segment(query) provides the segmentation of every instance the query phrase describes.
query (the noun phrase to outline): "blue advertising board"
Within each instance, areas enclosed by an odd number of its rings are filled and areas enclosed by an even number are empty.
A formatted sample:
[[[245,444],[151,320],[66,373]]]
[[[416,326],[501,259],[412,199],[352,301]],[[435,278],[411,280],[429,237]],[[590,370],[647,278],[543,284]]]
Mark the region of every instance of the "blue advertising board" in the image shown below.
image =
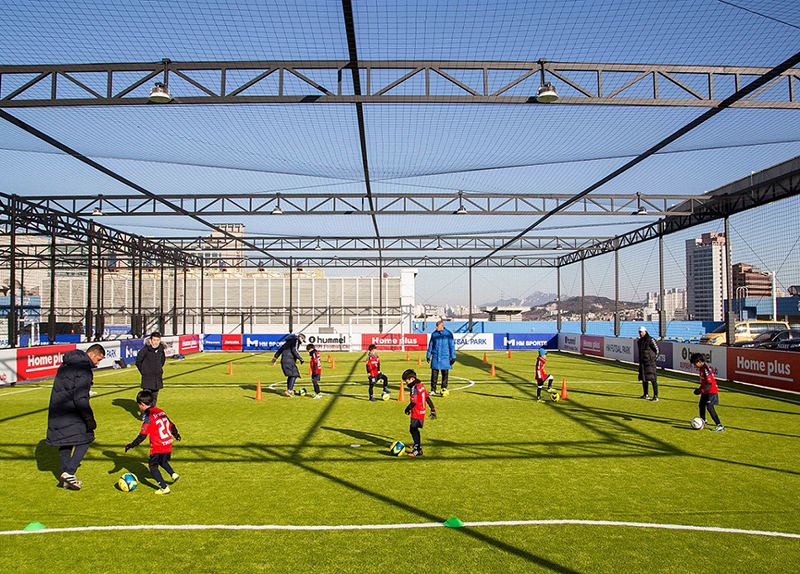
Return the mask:
[[[553,349],[557,349],[558,345],[558,337],[557,333],[545,333],[541,334],[527,333],[494,333],[494,349],[497,350],[537,350],[540,348]]]
[[[203,337],[204,343],[203,347],[205,351],[218,351],[222,350],[222,334],[204,334]]]
[[[120,341],[120,350],[121,358],[123,358],[126,363],[134,363],[139,350],[144,347],[144,339],[132,339],[130,340],[126,340]]]
[[[242,335],[242,351],[248,351],[265,350],[276,351],[283,343],[287,335],[267,334],[251,334],[249,335]]]

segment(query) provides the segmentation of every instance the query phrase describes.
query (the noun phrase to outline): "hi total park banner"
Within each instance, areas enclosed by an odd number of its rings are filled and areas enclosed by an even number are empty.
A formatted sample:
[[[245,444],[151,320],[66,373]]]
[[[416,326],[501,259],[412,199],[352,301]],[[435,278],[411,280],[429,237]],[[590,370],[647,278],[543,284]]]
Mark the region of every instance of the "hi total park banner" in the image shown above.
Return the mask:
[[[717,379],[723,379],[800,393],[800,353],[783,351],[761,350],[660,341],[657,363],[659,367],[695,375],[697,371],[690,361],[691,354],[701,353]],[[638,363],[638,347],[635,339],[591,336],[562,333],[558,335],[558,348],[564,351],[617,360],[630,363]]]

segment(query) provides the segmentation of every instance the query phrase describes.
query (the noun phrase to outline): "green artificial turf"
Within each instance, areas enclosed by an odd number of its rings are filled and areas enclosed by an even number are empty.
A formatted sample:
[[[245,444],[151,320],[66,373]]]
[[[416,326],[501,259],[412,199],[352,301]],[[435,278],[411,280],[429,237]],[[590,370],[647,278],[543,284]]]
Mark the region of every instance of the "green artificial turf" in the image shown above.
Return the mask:
[[[81,492],[59,490],[57,450],[44,444],[49,394],[47,383],[0,389],[0,530],[17,530],[36,520],[49,528],[98,525],[173,524],[284,525],[353,525],[436,523],[455,516],[465,522],[520,520],[577,519],[690,525],[800,533],[798,404],[723,390],[719,410],[726,432],[692,431],[687,422],[698,414],[693,379],[661,375],[660,403],[640,400],[636,372],[618,364],[550,352],[547,365],[558,386],[567,378],[568,401],[536,403],[533,352],[487,353],[498,374],[492,378],[481,353],[460,353],[451,378],[449,397],[433,397],[440,419],[424,422],[422,459],[391,457],[387,449],[395,439],[409,444],[408,419],[396,399],[400,372],[416,367],[427,387],[428,365],[417,366],[417,353],[380,353],[392,391],[392,401],[367,402],[363,353],[335,353],[336,370],[323,361],[323,400],[282,396],[284,378],[267,354],[209,353],[167,364],[159,405],[175,422],[184,438],[174,448],[173,465],[181,477],[168,496],[157,497],[147,467],[148,446],[123,453],[140,428],[135,405],[137,370],[97,372],[92,403],[98,423],[97,437],[77,475],[85,483]],[[169,572],[598,572],[786,572],[800,570],[800,540],[740,534],[588,525],[526,525],[449,528],[327,531],[130,531],[0,535],[0,568],[6,572],[128,572],[151,569]],[[114,487],[124,472],[137,474],[140,486],[126,494]],[[259,379],[264,391],[263,401],[253,401]],[[307,375],[295,387],[312,388]]]

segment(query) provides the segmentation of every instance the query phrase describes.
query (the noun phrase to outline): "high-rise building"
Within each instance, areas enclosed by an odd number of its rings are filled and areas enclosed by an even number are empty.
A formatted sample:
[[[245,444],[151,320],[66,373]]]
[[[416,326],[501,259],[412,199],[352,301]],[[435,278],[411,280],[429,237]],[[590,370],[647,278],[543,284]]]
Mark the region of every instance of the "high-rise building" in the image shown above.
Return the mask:
[[[687,301],[686,290],[682,289],[674,288],[672,289],[666,289],[664,293],[664,299],[665,321],[682,321],[687,319]],[[659,318],[658,312],[659,306],[658,302],[659,298],[659,292],[648,292],[647,295],[646,305],[643,309],[644,321],[657,321]]]
[[[742,298],[751,298],[772,297],[772,279],[770,274],[752,266],[744,263],[738,263],[732,266],[733,297],[737,299]]]
[[[725,249],[726,245],[724,233],[705,233],[698,239],[691,239],[686,241],[686,256],[687,308],[690,320],[703,321],[724,321],[724,302],[726,298],[727,288],[726,257]]]

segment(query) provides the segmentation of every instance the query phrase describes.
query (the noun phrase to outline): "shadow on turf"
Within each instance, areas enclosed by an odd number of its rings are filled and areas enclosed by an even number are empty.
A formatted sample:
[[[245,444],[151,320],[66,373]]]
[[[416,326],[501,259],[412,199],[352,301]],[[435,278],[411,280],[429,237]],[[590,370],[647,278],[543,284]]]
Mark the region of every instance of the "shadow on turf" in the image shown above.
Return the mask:
[[[60,483],[61,472],[58,447],[49,446],[43,438],[36,446],[34,455],[37,463],[37,470],[44,472],[48,472],[52,473],[55,479]]]
[[[321,429],[337,432],[364,442],[368,442],[380,447],[388,449],[394,441],[390,438],[385,436],[351,429],[335,428],[322,426]]]
[[[139,421],[141,418],[141,414],[139,410],[138,405],[134,399],[121,398],[117,398],[112,400],[112,405],[120,407],[128,412],[135,418]]]
[[[108,471],[108,474],[124,474],[128,472],[133,474],[137,477],[139,484],[155,489],[160,488],[157,484],[148,480],[150,475],[148,466],[130,455],[118,453],[110,450],[105,450],[101,453],[114,463],[114,468]]]

